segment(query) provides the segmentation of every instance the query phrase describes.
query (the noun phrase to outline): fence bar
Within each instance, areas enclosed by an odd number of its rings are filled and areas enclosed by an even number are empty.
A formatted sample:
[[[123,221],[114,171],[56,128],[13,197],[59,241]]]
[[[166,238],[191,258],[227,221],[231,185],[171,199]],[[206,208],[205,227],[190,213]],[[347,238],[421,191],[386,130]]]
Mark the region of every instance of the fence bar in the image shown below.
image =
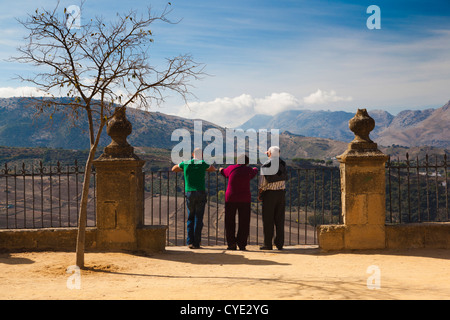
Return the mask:
[[[208,247],[210,244],[210,223],[211,219],[210,214],[210,172],[207,172],[207,204],[208,222],[207,231]]]
[[[255,178],[257,179],[256,183],[257,187],[256,194],[256,245],[259,245],[259,214],[260,216],[259,209],[259,201],[260,203],[259,197],[259,193],[260,181],[258,176]]]
[[[418,221],[420,222],[422,221],[421,216],[421,208],[420,185],[420,173],[419,160],[417,156],[416,158],[416,163],[417,181],[417,201],[418,217]]]
[[[34,176],[34,165],[32,165],[31,173],[32,181],[32,223],[34,229],[35,227],[35,190],[34,183],[35,185]]]
[[[167,173],[167,219],[167,226],[171,225],[170,224],[170,201],[169,197],[170,193],[170,185],[169,181],[170,177],[169,173]],[[169,236],[170,228],[167,228],[167,238],[169,241],[170,235]]]
[[[436,211],[439,212],[439,196],[438,179],[438,168],[437,157],[435,154],[435,179],[436,197]]]
[[[153,181],[154,183],[154,174],[155,173],[151,172],[151,225],[154,225],[154,219],[153,221],[154,211],[154,186]],[[145,176],[145,171],[144,174]]]
[[[300,209],[301,205],[300,200],[301,195],[300,188],[300,169],[297,169],[297,221],[296,219],[297,225],[297,243],[300,243]]]
[[[286,188],[288,192],[289,210],[289,245],[291,245],[292,224],[292,205],[291,188],[289,183],[286,187]],[[292,174],[290,171],[288,174],[288,179],[292,178]]]
[[[9,171],[7,167],[7,165],[5,162],[5,192],[6,204],[5,203],[6,210],[6,228],[9,228],[9,194],[8,181],[8,177]]]
[[[175,172],[175,213],[174,224],[175,242],[175,247],[177,244],[177,231],[178,227],[177,223],[178,217],[178,196],[177,198],[178,192],[178,172]]]
[[[389,157],[387,162],[388,168],[388,178],[389,196],[389,200],[390,216],[390,220],[389,220],[392,224],[392,196],[391,179],[391,166],[390,157]]]
[[[67,166],[66,176],[67,180],[67,205],[68,221],[68,225],[70,228],[71,224],[70,209],[70,201],[71,203],[70,194],[70,181],[69,166]]]
[[[428,155],[426,155],[426,178],[425,176],[426,181],[427,199],[427,221],[430,221],[430,207],[429,190],[429,178],[428,180],[429,175],[428,168],[429,168]]]
[[[216,225],[215,242],[216,246],[218,244],[218,240],[219,218],[219,174],[216,174]]]
[[[305,217],[304,228],[305,236],[304,240],[306,244],[307,242],[307,231],[308,205],[308,192],[305,192]],[[308,172],[309,171],[305,170],[305,187],[307,191],[309,187],[308,182]]]
[[[407,170],[407,186],[408,204],[408,222],[411,222],[411,206],[410,187],[410,168],[409,155],[407,152],[406,156]]]
[[[445,182],[445,186],[446,204],[446,214],[447,222],[449,219],[449,214],[448,197],[448,183],[447,176],[448,178],[447,165],[447,156],[445,153],[444,158],[444,166]]]

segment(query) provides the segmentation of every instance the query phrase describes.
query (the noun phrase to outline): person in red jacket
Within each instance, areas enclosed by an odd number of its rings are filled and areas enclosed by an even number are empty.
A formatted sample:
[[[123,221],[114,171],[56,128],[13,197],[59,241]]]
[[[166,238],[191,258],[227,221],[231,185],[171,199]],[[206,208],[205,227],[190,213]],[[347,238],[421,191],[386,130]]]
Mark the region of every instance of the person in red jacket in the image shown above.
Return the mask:
[[[249,236],[251,203],[250,182],[258,173],[258,169],[254,168],[248,167],[249,159],[247,155],[243,155],[238,158],[237,164],[228,166],[226,169],[221,168],[219,171],[222,175],[229,179],[225,197],[225,221],[226,237],[228,246],[227,250],[236,250],[238,245],[240,250],[246,250],[247,241]],[[236,237],[236,224],[235,220],[236,212],[238,212],[238,231]]]

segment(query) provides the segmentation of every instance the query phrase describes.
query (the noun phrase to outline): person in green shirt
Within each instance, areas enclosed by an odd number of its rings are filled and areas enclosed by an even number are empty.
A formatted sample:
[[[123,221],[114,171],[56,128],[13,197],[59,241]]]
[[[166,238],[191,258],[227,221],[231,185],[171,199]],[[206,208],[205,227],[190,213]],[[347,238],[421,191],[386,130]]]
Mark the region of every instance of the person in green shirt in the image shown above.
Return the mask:
[[[184,172],[185,185],[186,203],[188,213],[187,226],[187,243],[189,248],[194,249],[200,248],[201,237],[201,233],[203,226],[203,218],[205,206],[207,199],[205,188],[205,173],[216,171],[215,167],[206,163],[203,159],[202,149],[196,148],[193,153],[193,159],[182,162],[172,167],[172,172]]]

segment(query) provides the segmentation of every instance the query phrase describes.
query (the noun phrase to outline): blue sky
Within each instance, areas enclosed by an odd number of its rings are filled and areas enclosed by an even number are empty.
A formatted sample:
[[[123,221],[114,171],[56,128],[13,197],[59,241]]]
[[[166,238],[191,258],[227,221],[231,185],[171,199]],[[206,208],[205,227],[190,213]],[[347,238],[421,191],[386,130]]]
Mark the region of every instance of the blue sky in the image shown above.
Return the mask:
[[[152,30],[155,40],[153,53],[156,60],[189,52],[197,62],[204,63],[210,76],[195,82],[192,90],[196,97],[190,100],[188,109],[177,97],[169,98],[166,104],[155,110],[187,117],[200,118],[226,126],[236,126],[258,113],[273,114],[289,109],[342,110],[353,112],[358,108],[383,109],[395,114],[403,109],[418,109],[443,106],[450,98],[450,0],[410,1],[396,0],[373,0],[369,1],[275,0],[173,0],[171,18],[180,23],[173,25],[157,23]],[[33,71],[33,67],[2,61],[15,54],[15,48],[21,44],[24,29],[14,20],[39,7],[53,8],[57,2],[52,0],[0,0],[8,9],[0,12],[0,75],[0,96],[9,96],[29,92],[22,87],[30,85],[12,80],[15,73],[25,74]],[[150,4],[155,12],[161,12],[168,1],[147,1],[85,0],[81,20],[97,15],[113,20],[118,12],[125,12],[130,9],[143,10]],[[365,11],[372,4],[381,8],[381,29],[369,30],[365,24],[370,15]],[[79,0],[61,0],[60,8],[79,4]]]

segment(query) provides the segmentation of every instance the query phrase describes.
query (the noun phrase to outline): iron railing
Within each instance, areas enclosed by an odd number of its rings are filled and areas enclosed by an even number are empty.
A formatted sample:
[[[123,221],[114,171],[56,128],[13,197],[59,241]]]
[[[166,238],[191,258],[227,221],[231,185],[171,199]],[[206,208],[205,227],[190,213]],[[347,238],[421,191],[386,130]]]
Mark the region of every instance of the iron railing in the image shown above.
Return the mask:
[[[72,165],[43,166],[42,162],[36,165],[9,166],[5,164],[0,170],[0,229],[40,228],[53,227],[77,227],[84,169],[76,162]],[[449,221],[448,188],[449,169],[446,155],[439,157],[412,160],[407,153],[405,161],[389,160],[386,164],[386,223],[404,223],[434,221]],[[289,169],[286,187],[285,241],[287,245],[296,244],[317,244],[316,226],[322,224],[342,224],[341,210],[340,177],[339,169],[335,167],[316,166],[311,168]],[[161,224],[168,225],[167,238],[167,245],[185,245],[187,216],[185,199],[183,174],[166,171],[144,172],[144,195],[145,201],[144,224],[149,225]],[[217,172],[207,173],[206,182],[208,198],[204,218],[203,245],[225,244],[224,215],[224,198],[228,180]],[[257,200],[258,179],[254,178],[251,183],[252,203],[251,224],[249,244],[262,244],[262,204]],[[96,226],[96,175],[93,167],[89,196],[87,226]]]
[[[33,165],[27,166],[23,163],[20,167],[4,165],[0,171],[0,229],[40,228],[53,227],[76,227],[78,223],[78,216],[84,172],[84,168],[79,166],[76,160],[73,165],[62,165],[58,162],[56,166],[43,166],[41,161],[37,166]],[[95,214],[96,188],[95,170],[93,170],[88,205],[87,226],[95,226]]]
[[[404,223],[434,221],[449,221],[448,186],[448,180],[449,166],[446,155],[434,157],[434,161],[427,155],[422,162],[417,156],[416,159],[410,159],[408,154],[406,154],[406,160],[402,161],[398,159],[394,161],[390,159],[386,164],[386,222],[391,223]]]
[[[298,169],[291,169],[288,173],[288,180],[286,184],[286,200],[285,241],[287,245],[302,244],[317,244],[316,226],[320,224],[341,223],[340,184],[339,169],[334,167],[320,167],[322,168]],[[168,226],[167,245],[185,245],[187,217],[183,174],[165,171],[145,172],[145,209],[144,224],[164,224]],[[205,209],[203,235],[202,243],[206,245],[225,244],[224,207],[224,197],[228,180],[217,172],[206,174],[206,181],[207,203]],[[257,199],[258,193],[258,179],[254,178],[251,183],[251,222],[249,240],[249,244],[261,244],[263,239],[262,222],[262,203]]]

